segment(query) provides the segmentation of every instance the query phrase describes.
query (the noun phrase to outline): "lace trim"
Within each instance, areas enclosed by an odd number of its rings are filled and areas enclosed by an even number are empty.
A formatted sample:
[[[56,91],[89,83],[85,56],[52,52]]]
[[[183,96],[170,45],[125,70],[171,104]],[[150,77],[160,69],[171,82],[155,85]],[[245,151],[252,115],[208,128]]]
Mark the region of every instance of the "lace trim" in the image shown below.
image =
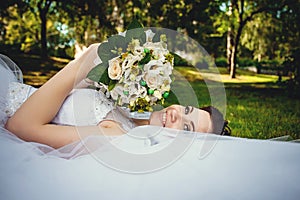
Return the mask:
[[[28,85],[23,84],[16,82],[11,82],[9,85],[9,87],[7,95],[7,103],[5,111],[8,117],[11,117],[20,107],[31,94],[31,91],[32,87]]]
[[[52,122],[57,124],[68,125],[96,125],[105,119],[109,119],[113,120],[117,122],[127,131],[135,127],[134,123],[124,112],[121,108],[115,108],[113,102],[107,98],[104,93],[89,89],[77,89],[68,97]],[[11,117],[20,107],[26,100],[36,89],[28,85],[15,82],[11,82],[8,89],[6,105],[4,111],[6,118]],[[76,109],[74,110],[74,104],[73,98],[78,99],[75,100],[75,104],[82,101],[87,101],[83,104],[86,105],[81,116],[81,111]],[[74,117],[74,112],[77,113]]]
[[[101,92],[95,92],[95,108],[94,112],[97,120],[97,123],[101,122],[104,118],[105,119],[109,112],[113,110],[113,102],[109,101],[105,95]]]

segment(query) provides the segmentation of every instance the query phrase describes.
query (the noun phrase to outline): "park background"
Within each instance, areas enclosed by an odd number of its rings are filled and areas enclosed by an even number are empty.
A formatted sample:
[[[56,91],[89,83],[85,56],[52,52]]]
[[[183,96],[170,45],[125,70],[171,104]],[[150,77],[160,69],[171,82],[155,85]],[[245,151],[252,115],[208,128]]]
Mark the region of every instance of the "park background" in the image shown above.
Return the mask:
[[[58,0],[7,0],[1,2],[0,15],[0,52],[12,58],[23,71],[25,83],[39,87],[74,57],[76,49],[83,49],[92,43],[104,41],[108,36],[125,30],[132,19],[137,18],[145,27],[161,27],[171,29],[187,35],[201,44],[214,60],[220,72],[225,87],[227,98],[226,117],[232,130],[232,136],[263,139],[268,139],[286,136],[281,139],[295,140],[300,138],[300,88],[299,84],[300,58],[300,0],[220,0],[216,1],[204,0],[73,0],[66,1]],[[189,81],[199,96],[199,106],[209,105],[210,100],[205,83],[198,72],[182,60],[176,67]]]

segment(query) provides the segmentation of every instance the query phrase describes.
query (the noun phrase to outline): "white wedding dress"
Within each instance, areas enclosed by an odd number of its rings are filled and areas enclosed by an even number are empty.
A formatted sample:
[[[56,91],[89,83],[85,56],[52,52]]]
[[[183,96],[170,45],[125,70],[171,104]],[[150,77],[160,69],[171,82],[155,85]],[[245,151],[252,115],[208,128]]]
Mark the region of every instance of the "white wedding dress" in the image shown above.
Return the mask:
[[[119,122],[123,127],[129,131],[126,135],[109,138],[102,135],[88,137],[79,142],[68,145],[60,149],[54,149],[46,145],[21,140],[4,128],[7,118],[12,115],[25,99],[33,93],[35,89],[22,83],[22,74],[18,67],[7,57],[1,55],[0,60],[0,176],[0,199],[10,200],[17,199],[63,199],[163,199],[253,199],[299,199],[300,193],[300,178],[299,174],[300,166],[300,145],[296,143],[238,138],[201,133],[194,133],[151,126],[135,127],[128,119],[122,109],[115,109],[109,100],[102,94],[89,89],[82,89],[74,90],[67,99],[53,122],[58,124],[75,125],[94,125],[105,119],[111,118]]]

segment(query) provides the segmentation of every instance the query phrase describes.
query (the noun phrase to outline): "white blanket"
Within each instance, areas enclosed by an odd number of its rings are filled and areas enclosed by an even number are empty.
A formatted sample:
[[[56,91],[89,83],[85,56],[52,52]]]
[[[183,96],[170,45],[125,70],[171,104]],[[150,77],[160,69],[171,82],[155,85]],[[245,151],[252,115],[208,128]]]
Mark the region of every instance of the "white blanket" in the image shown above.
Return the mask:
[[[300,145],[296,143],[261,140],[245,139],[202,134],[194,135],[168,135],[168,130],[163,130],[164,135],[153,138],[157,142],[150,144],[154,140],[146,140],[139,138],[134,138],[135,133],[156,131],[154,127],[147,126],[134,129],[133,134],[121,136],[94,152],[71,159],[66,159],[39,153],[31,143],[18,142],[3,136],[6,132],[1,128],[0,147],[0,199],[11,200],[28,199],[32,200],[39,199],[48,200],[84,199],[163,199],[231,199],[299,199],[300,193]],[[176,146],[178,150],[173,151]]]

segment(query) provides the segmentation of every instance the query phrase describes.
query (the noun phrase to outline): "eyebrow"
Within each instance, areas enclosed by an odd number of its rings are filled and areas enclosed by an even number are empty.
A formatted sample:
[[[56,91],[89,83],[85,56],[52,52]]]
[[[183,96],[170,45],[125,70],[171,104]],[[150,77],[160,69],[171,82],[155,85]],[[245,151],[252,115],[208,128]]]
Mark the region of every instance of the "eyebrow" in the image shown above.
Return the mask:
[[[190,113],[192,113],[194,109],[194,108],[195,107],[191,106],[190,105],[191,109]]]
[[[191,123],[193,132],[195,132],[195,128],[194,123],[192,120]]]

